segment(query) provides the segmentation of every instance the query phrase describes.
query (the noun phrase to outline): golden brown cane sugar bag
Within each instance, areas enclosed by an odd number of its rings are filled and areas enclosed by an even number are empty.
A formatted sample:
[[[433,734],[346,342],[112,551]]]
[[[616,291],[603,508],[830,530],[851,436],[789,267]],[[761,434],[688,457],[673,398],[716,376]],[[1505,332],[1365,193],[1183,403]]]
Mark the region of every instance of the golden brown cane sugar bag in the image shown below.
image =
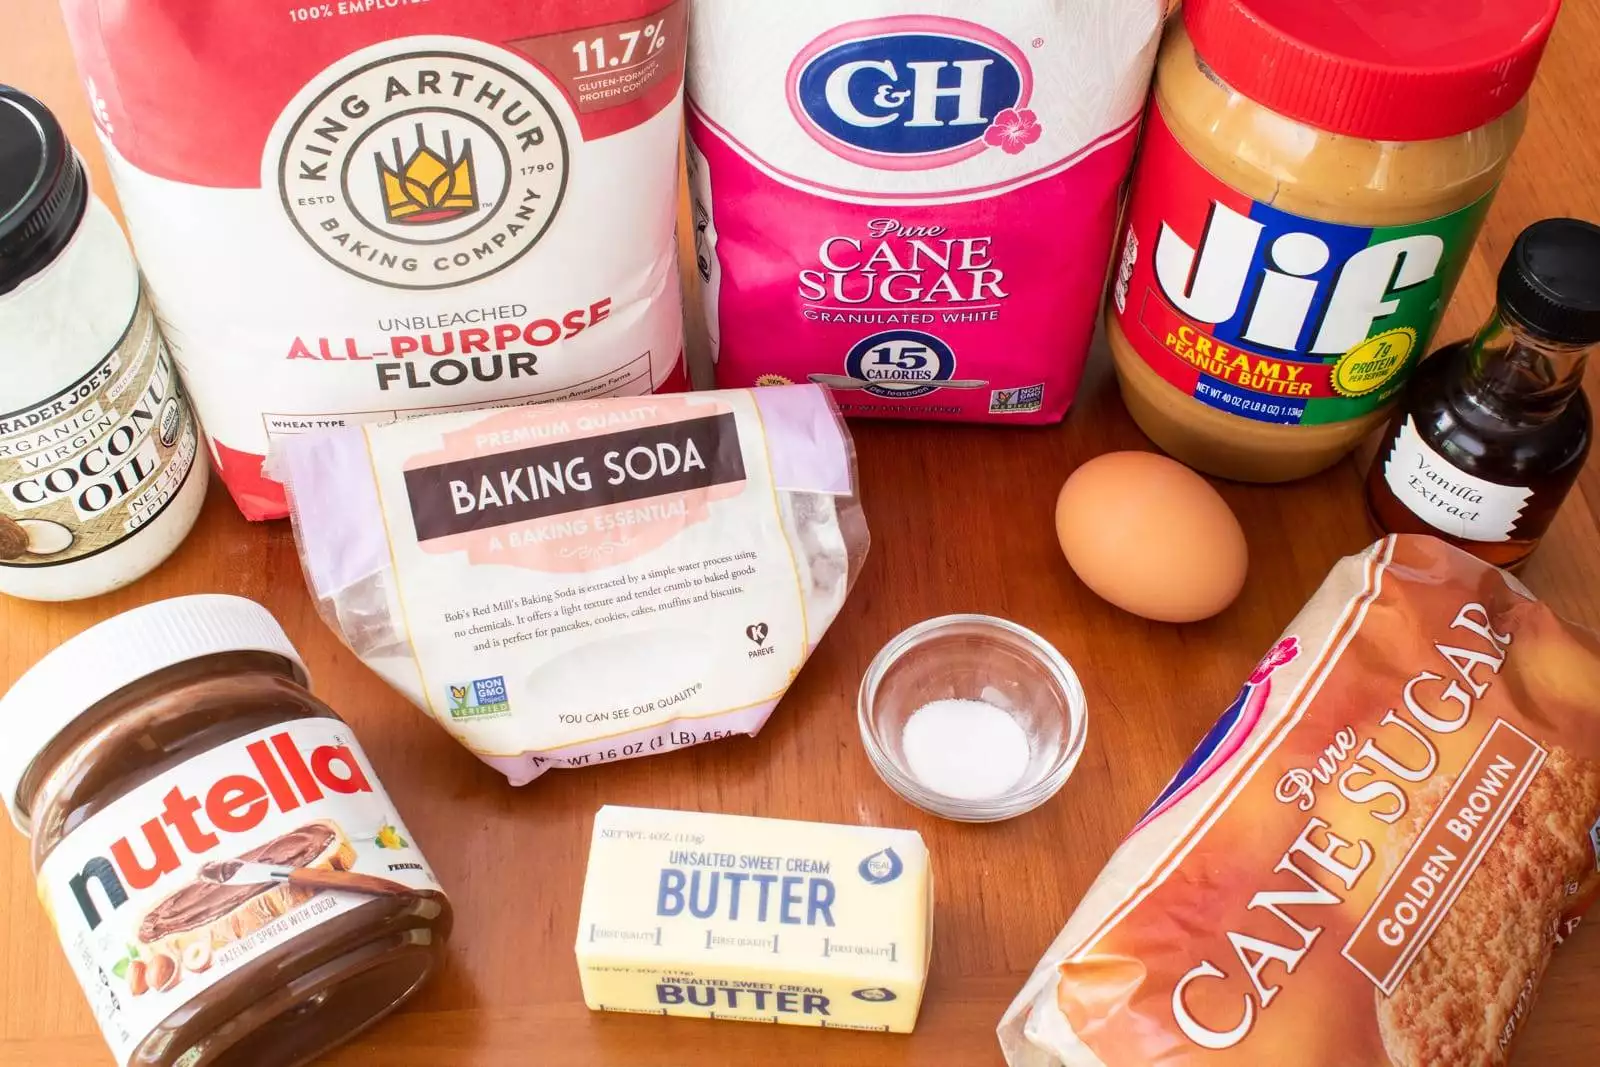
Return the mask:
[[[1398,536],[1339,563],[1112,859],[1005,1016],[999,1034],[1011,1067],[1155,1067],[1293,1064],[1297,1067],[1483,1067],[1505,1063],[1553,949],[1595,894],[1600,845],[1600,637],[1562,621],[1511,577],[1431,538]]]

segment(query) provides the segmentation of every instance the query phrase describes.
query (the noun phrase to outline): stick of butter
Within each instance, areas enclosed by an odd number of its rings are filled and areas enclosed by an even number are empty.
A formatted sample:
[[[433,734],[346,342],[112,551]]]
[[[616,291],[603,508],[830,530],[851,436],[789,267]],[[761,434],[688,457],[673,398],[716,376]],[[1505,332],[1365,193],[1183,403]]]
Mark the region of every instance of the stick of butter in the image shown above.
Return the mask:
[[[910,1033],[915,1025],[928,969],[932,929],[932,878],[927,848],[916,832],[712,814],[607,806],[597,813],[587,870],[576,949],[585,1001],[593,1009]]]

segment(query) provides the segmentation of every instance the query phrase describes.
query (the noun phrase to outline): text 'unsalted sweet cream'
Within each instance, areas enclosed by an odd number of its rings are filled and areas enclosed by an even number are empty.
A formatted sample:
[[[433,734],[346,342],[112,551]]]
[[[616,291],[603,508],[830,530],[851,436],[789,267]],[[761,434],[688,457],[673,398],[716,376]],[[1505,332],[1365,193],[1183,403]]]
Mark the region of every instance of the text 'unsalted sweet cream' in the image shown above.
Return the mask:
[[[928,968],[932,927],[932,876],[927,849],[916,832],[711,814],[606,806],[596,815],[576,948],[585,999],[591,1009],[910,1033],[915,1024]]]

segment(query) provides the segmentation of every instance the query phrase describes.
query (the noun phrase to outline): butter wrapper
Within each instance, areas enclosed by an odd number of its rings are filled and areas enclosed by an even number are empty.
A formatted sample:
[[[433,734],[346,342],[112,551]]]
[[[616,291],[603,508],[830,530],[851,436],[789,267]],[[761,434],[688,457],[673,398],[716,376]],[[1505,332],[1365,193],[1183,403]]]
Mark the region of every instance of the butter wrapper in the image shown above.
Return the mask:
[[[915,1028],[931,952],[933,889],[929,854],[919,834],[909,831],[700,813],[606,806],[596,816],[575,948],[585,999],[590,1009],[906,1033]]]

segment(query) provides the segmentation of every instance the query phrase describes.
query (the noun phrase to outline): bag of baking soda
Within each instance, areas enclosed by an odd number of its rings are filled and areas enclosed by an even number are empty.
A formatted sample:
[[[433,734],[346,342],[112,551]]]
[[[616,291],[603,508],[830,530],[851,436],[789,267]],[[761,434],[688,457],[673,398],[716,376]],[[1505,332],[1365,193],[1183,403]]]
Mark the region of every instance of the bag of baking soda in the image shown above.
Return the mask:
[[[1245,682],[1239,694],[1118,850],[1008,1011],[999,1031],[1011,1067],[1289,1067],[1492,1067],[1503,1064],[1533,1005],[1551,950],[1573,929],[1600,879],[1600,637],[1561,621],[1512,577],[1432,538],[1400,536],[1341,562]]]
[[[206,430],[217,469],[247,518],[284,516],[283,490],[261,470],[272,442],[311,430],[484,404],[646,394],[685,385],[675,238],[687,0],[359,0],[209,3],[196,0],[62,0],[67,22],[129,229],[163,328]]]
[[[478,756],[519,786],[553,768],[582,767],[759,731],[838,614],[863,564],[869,540],[859,501],[852,441],[825,389],[811,386],[608,399],[445,414],[293,437],[274,450],[270,468],[288,487],[296,536],[311,594],[326,621],[367,664]]]
[[[696,0],[691,12],[688,163],[693,195],[696,252],[719,386],[735,387],[809,380],[831,386],[846,414],[1022,423],[1050,423],[1063,417],[1079,381],[1106,275],[1120,185],[1131,161],[1165,0],[942,0],[806,0],[800,3]]]

